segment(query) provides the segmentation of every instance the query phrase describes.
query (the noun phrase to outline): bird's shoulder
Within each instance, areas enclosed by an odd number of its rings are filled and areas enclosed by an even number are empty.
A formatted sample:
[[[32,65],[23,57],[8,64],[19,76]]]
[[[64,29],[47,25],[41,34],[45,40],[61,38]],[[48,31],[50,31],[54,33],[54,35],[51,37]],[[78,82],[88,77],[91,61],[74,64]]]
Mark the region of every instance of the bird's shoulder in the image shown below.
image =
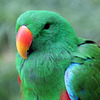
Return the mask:
[[[100,48],[94,41],[82,39],[80,37],[80,45],[79,43],[78,47],[76,51],[72,53],[73,61],[75,61],[75,59],[82,60],[83,58],[83,61],[86,61],[86,59],[92,59],[90,60],[96,59],[100,60]]]
[[[73,51],[72,57],[73,55],[72,61],[68,68],[66,69],[65,76],[65,81],[66,87],[71,98],[72,95],[74,99],[77,98],[81,98],[82,100],[86,100],[90,98],[92,99],[90,100],[94,100],[95,97],[98,100],[100,100],[97,98],[100,98],[99,93],[100,95],[100,49],[95,43],[95,42],[88,40],[82,40],[80,44],[79,44],[77,49],[74,53]]]

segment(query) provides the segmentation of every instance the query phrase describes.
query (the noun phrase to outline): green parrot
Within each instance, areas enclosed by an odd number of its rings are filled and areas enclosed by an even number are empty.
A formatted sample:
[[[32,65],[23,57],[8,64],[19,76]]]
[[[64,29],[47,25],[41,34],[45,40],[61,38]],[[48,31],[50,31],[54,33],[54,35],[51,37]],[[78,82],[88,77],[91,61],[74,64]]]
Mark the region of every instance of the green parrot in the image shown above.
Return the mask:
[[[25,100],[100,100],[100,49],[95,43],[95,42],[77,37],[75,32],[74,30],[67,20],[58,14],[54,12],[42,10],[32,10],[24,13],[17,19],[16,26],[16,45],[18,53],[17,52],[16,59],[16,66],[18,73],[18,80],[20,84],[21,89],[23,98]]]

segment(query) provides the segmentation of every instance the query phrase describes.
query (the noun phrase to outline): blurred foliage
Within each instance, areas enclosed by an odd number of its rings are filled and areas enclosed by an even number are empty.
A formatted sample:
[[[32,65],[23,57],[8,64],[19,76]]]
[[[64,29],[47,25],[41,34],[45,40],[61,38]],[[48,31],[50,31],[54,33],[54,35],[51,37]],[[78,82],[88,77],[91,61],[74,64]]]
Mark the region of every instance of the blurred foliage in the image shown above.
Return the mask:
[[[95,40],[100,46],[100,31],[99,33],[100,27],[100,0],[0,0],[0,100],[21,100],[20,88],[19,87],[17,80],[17,73],[15,63],[15,57],[17,50],[16,52],[15,41],[15,27],[16,21],[19,15],[24,12],[28,10],[49,10],[58,12],[60,14],[68,20],[71,24],[75,30],[78,36],[85,38]]]

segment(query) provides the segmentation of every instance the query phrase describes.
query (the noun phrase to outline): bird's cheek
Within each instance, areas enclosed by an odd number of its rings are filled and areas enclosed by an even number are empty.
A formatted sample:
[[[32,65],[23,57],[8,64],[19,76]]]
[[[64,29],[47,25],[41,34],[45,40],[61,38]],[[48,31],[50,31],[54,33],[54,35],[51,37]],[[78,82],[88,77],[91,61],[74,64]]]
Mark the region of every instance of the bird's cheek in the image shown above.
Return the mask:
[[[25,59],[27,59],[27,49],[28,51],[30,47],[32,42],[33,38],[31,31],[25,26],[24,25],[20,27],[17,34],[16,41],[16,46],[18,51],[22,58],[23,57]]]

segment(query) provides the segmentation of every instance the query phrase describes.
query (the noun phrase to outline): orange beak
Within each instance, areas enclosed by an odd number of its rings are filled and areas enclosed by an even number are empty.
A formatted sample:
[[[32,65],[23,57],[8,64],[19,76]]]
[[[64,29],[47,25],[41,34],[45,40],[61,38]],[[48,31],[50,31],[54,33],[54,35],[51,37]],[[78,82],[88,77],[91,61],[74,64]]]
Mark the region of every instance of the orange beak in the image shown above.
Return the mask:
[[[25,26],[24,25],[20,27],[17,34],[16,41],[16,46],[18,51],[22,58],[23,57],[25,59],[27,59],[27,49],[28,51],[31,45],[32,41],[32,39],[33,39],[31,31]]]

